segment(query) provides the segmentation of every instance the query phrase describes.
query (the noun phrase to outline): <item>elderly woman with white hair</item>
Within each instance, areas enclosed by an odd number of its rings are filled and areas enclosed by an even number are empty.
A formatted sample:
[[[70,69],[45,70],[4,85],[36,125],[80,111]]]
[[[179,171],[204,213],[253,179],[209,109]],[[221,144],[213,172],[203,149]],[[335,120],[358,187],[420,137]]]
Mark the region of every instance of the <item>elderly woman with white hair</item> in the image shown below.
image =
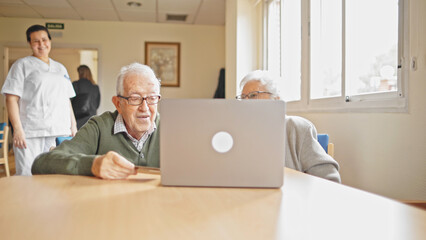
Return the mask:
[[[340,175],[338,171],[339,167],[338,163],[330,156],[325,152],[317,140],[317,131],[314,125],[309,121],[301,117],[293,116],[285,116],[286,132],[285,159],[285,166],[305,173],[341,183]],[[273,77],[267,71],[257,70],[246,75],[242,80],[240,84],[241,94],[237,96],[237,99],[281,99]]]

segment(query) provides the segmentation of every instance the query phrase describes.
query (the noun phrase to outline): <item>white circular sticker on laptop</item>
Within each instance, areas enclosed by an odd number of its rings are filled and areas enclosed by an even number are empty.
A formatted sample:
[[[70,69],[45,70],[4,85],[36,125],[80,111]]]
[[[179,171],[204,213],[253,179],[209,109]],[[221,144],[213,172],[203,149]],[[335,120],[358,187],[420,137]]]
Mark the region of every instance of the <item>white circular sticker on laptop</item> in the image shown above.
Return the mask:
[[[215,134],[212,139],[212,146],[214,150],[220,153],[225,153],[229,151],[233,146],[233,140],[232,136],[228,133],[224,131],[220,131]]]

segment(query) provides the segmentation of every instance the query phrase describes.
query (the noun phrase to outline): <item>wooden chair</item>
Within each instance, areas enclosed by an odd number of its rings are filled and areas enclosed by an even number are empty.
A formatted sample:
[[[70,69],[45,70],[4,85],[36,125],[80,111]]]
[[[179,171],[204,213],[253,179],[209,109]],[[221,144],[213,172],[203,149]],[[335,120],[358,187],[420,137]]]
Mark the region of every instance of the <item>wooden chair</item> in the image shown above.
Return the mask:
[[[0,126],[0,144],[3,151],[3,155],[0,159],[0,164],[4,164],[5,166],[6,176],[9,177],[10,175],[9,165],[8,160],[8,140],[9,128],[7,125],[7,123],[1,123]]]
[[[334,158],[334,144],[329,142],[329,135],[327,134],[319,134],[318,133],[317,138],[320,144],[326,152],[327,153],[332,157]]]

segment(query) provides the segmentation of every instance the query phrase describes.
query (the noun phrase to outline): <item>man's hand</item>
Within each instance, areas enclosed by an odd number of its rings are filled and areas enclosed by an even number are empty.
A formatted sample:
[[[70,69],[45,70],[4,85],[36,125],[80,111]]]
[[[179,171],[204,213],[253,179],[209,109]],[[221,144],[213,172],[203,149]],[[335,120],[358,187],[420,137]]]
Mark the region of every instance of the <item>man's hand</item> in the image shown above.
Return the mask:
[[[95,158],[93,162],[91,172],[97,177],[104,179],[126,179],[129,175],[133,175],[137,174],[134,164],[129,161],[117,153],[112,151],[110,151],[106,154]]]

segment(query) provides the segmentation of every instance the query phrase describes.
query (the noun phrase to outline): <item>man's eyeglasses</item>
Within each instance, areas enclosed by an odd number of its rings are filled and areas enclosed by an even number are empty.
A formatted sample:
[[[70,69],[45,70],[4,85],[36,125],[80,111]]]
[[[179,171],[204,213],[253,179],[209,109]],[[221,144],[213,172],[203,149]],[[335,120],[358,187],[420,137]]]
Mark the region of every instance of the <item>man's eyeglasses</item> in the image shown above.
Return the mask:
[[[247,94],[243,94],[236,96],[236,99],[240,100],[245,99],[258,99],[261,94],[267,94],[272,95],[272,93],[271,92],[261,91],[254,91],[252,92],[251,92]]]
[[[142,104],[144,100],[145,100],[148,105],[152,105],[156,104],[160,101],[161,97],[160,95],[152,95],[145,97],[137,96],[133,96],[125,97],[120,95],[116,95],[120,98],[126,99],[129,105],[138,106]]]

